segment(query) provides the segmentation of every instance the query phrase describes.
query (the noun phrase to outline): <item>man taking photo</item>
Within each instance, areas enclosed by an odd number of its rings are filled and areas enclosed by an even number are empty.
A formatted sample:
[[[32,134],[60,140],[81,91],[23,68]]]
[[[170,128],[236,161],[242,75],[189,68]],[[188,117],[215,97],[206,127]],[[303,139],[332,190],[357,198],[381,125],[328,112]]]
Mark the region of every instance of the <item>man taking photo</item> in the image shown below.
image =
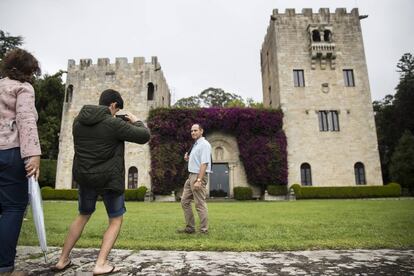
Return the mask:
[[[124,146],[125,141],[141,144],[148,142],[150,138],[149,130],[132,113],[127,113],[124,120],[114,116],[123,106],[123,100],[119,92],[109,89],[102,92],[99,101],[99,106],[91,105],[84,105],[79,114],[74,120],[73,127],[74,148],[75,152],[73,166],[73,172],[74,180],[79,184],[79,214],[70,226],[58,263],[51,269],[57,272],[65,270],[72,264],[69,256],[72,249],[81,235],[84,228],[95,209],[97,198],[101,194],[109,219],[109,226],[104,234],[99,254],[93,272],[94,276],[120,271],[108,263],[107,258],[118,236],[122,223],[123,215],[126,211],[124,200],[125,181]]]

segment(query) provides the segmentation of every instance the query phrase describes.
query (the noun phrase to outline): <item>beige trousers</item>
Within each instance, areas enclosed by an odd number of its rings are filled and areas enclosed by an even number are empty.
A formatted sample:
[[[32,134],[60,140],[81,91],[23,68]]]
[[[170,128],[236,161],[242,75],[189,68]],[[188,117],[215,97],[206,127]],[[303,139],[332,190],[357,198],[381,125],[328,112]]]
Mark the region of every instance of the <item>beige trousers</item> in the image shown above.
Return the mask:
[[[207,184],[207,174],[203,177],[202,181],[202,185],[201,189],[194,189],[194,184],[197,179],[198,174],[190,173],[189,176],[184,185],[183,193],[181,199],[181,203],[184,213],[186,224],[186,228],[193,230],[195,229],[195,224],[194,217],[191,204],[193,198],[195,202],[195,207],[197,212],[200,219],[200,231],[208,231],[208,210],[206,202],[207,190],[206,186]]]

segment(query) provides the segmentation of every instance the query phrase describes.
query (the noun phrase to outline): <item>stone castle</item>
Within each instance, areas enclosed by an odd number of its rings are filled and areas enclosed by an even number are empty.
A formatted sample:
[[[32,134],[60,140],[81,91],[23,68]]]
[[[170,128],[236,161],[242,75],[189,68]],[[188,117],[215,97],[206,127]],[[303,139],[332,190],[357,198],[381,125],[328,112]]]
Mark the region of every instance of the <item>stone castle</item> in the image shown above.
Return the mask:
[[[321,9],[316,14],[310,9],[303,9],[302,13],[296,14],[294,9],[289,9],[283,14],[273,11],[261,51],[261,64],[264,106],[272,108],[281,108],[284,114],[284,128],[288,144],[288,184],[320,186],[381,185],[382,181],[374,119],[360,23],[362,17],[355,8],[349,13],[342,7],[332,13],[327,9]],[[117,58],[114,65],[107,58],[99,59],[95,65],[90,59],[83,59],[78,66],[73,60],[69,61],[60,137],[56,188],[66,188],[77,187],[72,178],[72,164],[73,154],[72,123],[83,104],[97,104],[100,93],[104,90],[110,88],[120,91],[125,101],[125,110],[130,111],[145,122],[151,108],[170,106],[171,98],[168,86],[156,57],[146,64],[145,58],[137,57],[129,64],[125,58]],[[210,193],[223,189],[231,198],[235,186],[251,186],[256,196],[261,192],[248,184],[244,168],[239,158],[239,151],[236,139],[228,134],[216,132],[207,136],[213,149],[214,172],[207,187]],[[135,188],[142,185],[151,188],[150,169],[150,154],[148,145],[126,144],[126,188]]]
[[[151,108],[170,106],[171,98],[170,92],[157,57],[152,57],[151,62],[146,62],[144,57],[135,57],[132,63],[128,63],[127,58],[116,58],[115,63],[111,64],[108,58],[99,58],[96,64],[92,64],[92,59],[82,59],[77,66],[74,60],[69,60],[66,84],[65,100],[63,106],[62,121],[59,142],[59,151],[56,180],[56,188],[71,188],[76,186],[72,178],[72,164],[74,153],[72,131],[72,126],[74,118],[85,104],[98,104],[100,93],[106,89],[114,89],[120,92],[124,100],[124,110],[132,113],[145,123]],[[136,188],[143,184],[150,188],[150,161],[149,146],[126,143],[125,150],[126,188]]]
[[[281,108],[284,114],[284,130],[287,136],[288,152],[288,185],[296,183],[304,185],[325,186],[376,185],[382,184],[382,180],[377,140],[360,20],[367,16],[359,16],[358,9],[354,9],[349,13],[343,8],[336,9],[334,13],[330,13],[329,9],[321,8],[318,13],[313,13],[312,9],[304,9],[297,15],[294,9],[287,9],[284,14],[279,14],[277,8],[273,11],[261,51],[261,63],[263,98],[265,107]]]

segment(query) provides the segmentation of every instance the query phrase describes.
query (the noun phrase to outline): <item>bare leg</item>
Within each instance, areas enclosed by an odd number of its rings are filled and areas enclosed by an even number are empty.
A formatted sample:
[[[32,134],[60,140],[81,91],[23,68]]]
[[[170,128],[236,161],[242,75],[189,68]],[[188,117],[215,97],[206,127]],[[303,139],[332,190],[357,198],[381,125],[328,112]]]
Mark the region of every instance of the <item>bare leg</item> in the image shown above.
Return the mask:
[[[68,263],[69,259],[69,255],[74,246],[80,237],[84,228],[88,221],[91,216],[92,215],[78,215],[70,226],[68,234],[65,240],[65,242],[58,262],[55,266],[55,267],[60,269],[62,268]]]
[[[94,274],[98,273],[102,273],[110,271],[114,267],[109,265],[107,258],[119,234],[123,219],[123,215],[118,217],[112,218],[109,219],[109,225],[103,237],[103,241],[102,242],[101,247],[96,263],[95,267],[93,271]]]

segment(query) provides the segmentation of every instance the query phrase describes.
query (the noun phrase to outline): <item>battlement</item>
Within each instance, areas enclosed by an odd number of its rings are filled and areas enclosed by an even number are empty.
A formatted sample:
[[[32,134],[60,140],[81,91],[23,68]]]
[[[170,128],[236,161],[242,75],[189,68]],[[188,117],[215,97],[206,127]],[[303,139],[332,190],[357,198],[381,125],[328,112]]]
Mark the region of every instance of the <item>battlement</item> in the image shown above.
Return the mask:
[[[157,69],[161,68],[160,67],[157,56],[152,56],[150,62],[146,62],[145,57],[134,57],[132,63],[128,63],[128,59],[124,57],[119,57],[115,58],[115,63],[110,63],[110,58],[98,58],[97,63],[93,63],[92,59],[86,58],[84,59],[80,59],[78,66],[75,60],[71,59],[68,60],[68,70],[74,69],[78,69],[82,70],[91,67],[102,67],[102,68],[110,66],[115,66],[116,68],[120,68],[125,67],[129,65],[137,66],[141,66],[145,64],[149,65],[153,65]]]
[[[359,13],[358,8],[353,8],[350,13],[347,13],[347,12],[346,8],[337,8],[335,9],[335,13],[330,13],[330,9],[328,8],[320,8],[318,12],[319,13],[313,13],[313,12],[312,8],[306,8],[302,9],[302,12],[297,14],[295,9],[287,8],[289,9],[285,9],[285,13],[279,13],[278,9],[274,9],[271,16],[271,20],[277,20],[278,17],[295,17],[296,15],[300,15],[308,17],[313,17],[317,16],[323,18],[329,18],[330,15],[335,15],[336,18],[348,16],[352,16],[359,17]]]

